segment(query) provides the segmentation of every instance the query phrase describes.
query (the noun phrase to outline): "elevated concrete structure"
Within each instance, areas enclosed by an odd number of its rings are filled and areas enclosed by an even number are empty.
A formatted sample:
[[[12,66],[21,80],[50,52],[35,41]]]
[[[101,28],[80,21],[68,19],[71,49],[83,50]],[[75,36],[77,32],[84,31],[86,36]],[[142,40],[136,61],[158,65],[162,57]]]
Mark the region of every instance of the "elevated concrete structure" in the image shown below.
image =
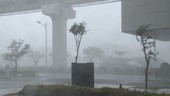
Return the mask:
[[[30,11],[41,10],[41,7],[44,5],[46,5],[58,3],[62,4],[60,3],[67,5],[65,6],[70,6],[84,4],[98,2],[115,1],[119,1],[117,0],[0,0],[0,14],[5,14],[10,13],[21,12]]]
[[[153,30],[149,35],[150,35],[154,38],[159,40],[168,41],[170,40],[170,0],[122,0],[122,31],[126,33],[135,34],[136,34],[136,29],[143,25],[151,24],[150,29],[154,29]]]

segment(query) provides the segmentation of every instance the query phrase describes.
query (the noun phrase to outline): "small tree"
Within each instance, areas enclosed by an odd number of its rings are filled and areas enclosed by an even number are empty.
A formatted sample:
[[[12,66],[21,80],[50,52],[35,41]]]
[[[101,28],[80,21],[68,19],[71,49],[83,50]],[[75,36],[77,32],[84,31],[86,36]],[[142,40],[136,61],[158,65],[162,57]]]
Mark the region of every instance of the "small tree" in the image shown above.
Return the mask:
[[[33,61],[35,66],[38,66],[36,65],[40,62],[39,61],[45,56],[42,54],[38,51],[31,51],[29,55],[28,55],[31,60]]]
[[[14,62],[15,64],[15,73],[17,73],[18,61],[20,58],[24,56],[24,55],[29,53],[31,49],[29,44],[25,44],[24,46],[24,40],[20,39],[19,41],[13,40],[12,41],[10,45],[10,46],[7,47],[7,50],[10,51],[2,55],[3,59]]]
[[[82,53],[85,57],[86,58],[91,61],[89,62],[91,62],[96,58],[102,58],[103,56],[104,51],[102,49],[95,47],[90,47],[83,49],[83,52]]]
[[[119,56],[121,56],[125,54],[126,52],[127,51],[123,51],[119,50],[120,51],[114,51],[115,54]]]
[[[148,73],[150,61],[151,59],[156,60],[156,56],[157,54],[155,48],[156,42],[151,36],[147,36],[149,35],[147,34],[153,30],[149,30],[148,27],[151,25],[144,25],[140,27],[136,30],[136,37],[137,41],[141,43],[143,52],[144,54],[145,59],[146,63],[145,78],[145,89],[147,92],[148,86]]]
[[[82,22],[78,24],[76,23],[74,23],[72,27],[71,25],[71,28],[69,30],[74,36],[75,41],[76,45],[76,52],[75,63],[77,63],[78,58],[79,54],[80,44],[81,44],[82,36],[87,32],[86,27],[86,23],[84,22]]]

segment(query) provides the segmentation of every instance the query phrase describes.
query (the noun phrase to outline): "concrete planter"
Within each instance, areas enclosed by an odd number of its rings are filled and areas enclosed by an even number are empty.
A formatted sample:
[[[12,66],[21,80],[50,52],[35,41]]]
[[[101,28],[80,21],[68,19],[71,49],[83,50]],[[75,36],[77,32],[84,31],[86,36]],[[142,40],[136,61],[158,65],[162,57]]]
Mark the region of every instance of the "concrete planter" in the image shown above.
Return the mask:
[[[94,63],[92,62],[88,63],[72,63],[72,85],[79,86],[90,87],[94,87]]]

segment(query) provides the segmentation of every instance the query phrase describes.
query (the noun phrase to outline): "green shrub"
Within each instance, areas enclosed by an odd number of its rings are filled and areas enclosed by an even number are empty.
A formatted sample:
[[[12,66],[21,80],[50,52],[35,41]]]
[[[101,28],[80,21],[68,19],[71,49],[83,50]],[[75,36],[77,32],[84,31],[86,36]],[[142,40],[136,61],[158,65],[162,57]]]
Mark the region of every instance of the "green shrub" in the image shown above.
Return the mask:
[[[73,86],[57,85],[28,85],[23,88],[23,89],[20,93],[22,94],[20,95],[27,96],[170,96],[170,93],[169,95],[167,94],[163,94],[149,93],[137,91],[131,91],[127,89],[122,89],[108,88],[106,87],[98,89],[100,88],[91,88],[81,87]]]

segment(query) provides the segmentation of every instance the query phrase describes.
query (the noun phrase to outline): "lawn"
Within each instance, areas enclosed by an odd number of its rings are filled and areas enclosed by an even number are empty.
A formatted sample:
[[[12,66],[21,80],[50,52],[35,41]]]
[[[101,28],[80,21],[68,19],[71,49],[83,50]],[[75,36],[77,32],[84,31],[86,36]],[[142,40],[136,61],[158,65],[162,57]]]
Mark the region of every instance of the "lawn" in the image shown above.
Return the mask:
[[[105,87],[101,88],[92,88],[80,87],[74,86],[58,85],[28,85],[24,87],[23,90],[21,90],[18,94],[22,96],[170,96],[170,93],[169,95],[167,94],[163,94],[149,93],[137,91],[131,91],[127,89],[123,89],[109,88]],[[11,94],[10,96],[12,96]]]

